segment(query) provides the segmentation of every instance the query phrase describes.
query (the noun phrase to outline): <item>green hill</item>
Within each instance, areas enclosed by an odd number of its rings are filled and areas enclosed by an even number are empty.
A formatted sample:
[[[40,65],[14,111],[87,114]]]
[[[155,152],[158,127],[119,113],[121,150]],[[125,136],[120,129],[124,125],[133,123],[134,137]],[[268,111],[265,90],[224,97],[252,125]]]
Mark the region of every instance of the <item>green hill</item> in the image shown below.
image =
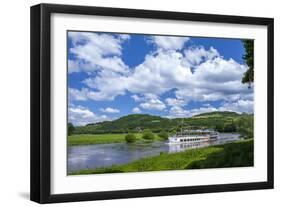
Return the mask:
[[[241,116],[239,114],[235,112],[225,111],[220,111],[216,112],[211,112],[199,114],[192,117],[193,118],[202,118],[217,117],[237,117]]]
[[[174,131],[180,131],[181,127],[186,128],[212,128],[220,132],[234,132],[240,129],[242,125],[247,122],[250,128],[253,124],[253,115],[245,114],[237,114],[239,113],[224,111],[226,112],[214,112],[204,113],[188,118],[178,118],[172,119],[164,118],[159,116],[155,116],[147,114],[134,114],[128,115],[112,121],[107,121],[96,123],[90,124],[83,126],[75,127],[74,134],[93,134],[116,133],[123,133],[134,132],[132,133],[140,132],[145,129],[149,129],[156,133],[160,132],[162,130],[169,132]]]
[[[144,129],[150,129],[154,131],[155,132],[159,131],[163,128],[169,128],[171,124],[175,124],[174,121],[167,118],[163,118],[159,116],[154,116],[146,114],[132,114],[112,121],[107,121],[93,124],[89,124],[85,126],[80,127],[76,127],[76,129],[74,133],[117,133],[136,132],[141,131]]]

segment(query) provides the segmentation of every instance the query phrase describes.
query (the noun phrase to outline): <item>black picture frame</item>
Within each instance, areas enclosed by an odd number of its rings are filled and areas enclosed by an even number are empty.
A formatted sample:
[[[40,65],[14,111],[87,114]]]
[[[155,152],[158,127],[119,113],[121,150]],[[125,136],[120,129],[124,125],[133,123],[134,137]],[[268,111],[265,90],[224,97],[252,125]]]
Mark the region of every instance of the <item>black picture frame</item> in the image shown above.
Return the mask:
[[[221,15],[159,11],[96,7],[65,5],[45,4],[40,4],[31,7],[31,37],[30,35],[31,49],[30,59],[31,65],[31,143],[30,159],[31,163],[30,186],[30,200],[40,203],[47,203],[62,202],[95,200],[129,198],[153,196],[160,196],[186,194],[205,193],[231,191],[253,190],[258,189],[271,189],[274,185],[274,149],[273,145],[274,127],[274,87],[274,73],[273,68],[274,58],[274,19],[267,18]],[[267,181],[263,182],[256,182],[229,184],[208,185],[181,187],[176,187],[145,189],[81,193],[67,194],[51,194],[50,172],[51,168],[50,155],[51,145],[50,141],[51,119],[51,96],[50,51],[50,31],[51,33],[50,16],[54,13],[59,13],[123,17],[144,18],[168,20],[173,20],[215,23],[226,23],[256,25],[262,25],[267,26],[267,60],[268,58],[267,69],[268,76],[267,85],[267,91],[268,95],[267,100],[268,107],[267,128]]]

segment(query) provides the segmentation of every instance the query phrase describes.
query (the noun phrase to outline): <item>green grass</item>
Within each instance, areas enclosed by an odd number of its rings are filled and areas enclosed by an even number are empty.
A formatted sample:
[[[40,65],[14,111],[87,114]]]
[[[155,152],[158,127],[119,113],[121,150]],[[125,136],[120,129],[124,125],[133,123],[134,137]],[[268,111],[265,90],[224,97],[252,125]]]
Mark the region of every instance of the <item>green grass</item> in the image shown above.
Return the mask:
[[[230,167],[238,167],[253,166],[254,155],[253,152],[253,140],[251,139],[249,140],[245,140],[229,144],[227,144],[219,146],[222,150],[216,153],[211,154],[205,159],[197,161],[195,161],[191,163],[185,168],[188,169],[198,169],[209,168]]]
[[[248,140],[244,140],[226,144],[222,145],[212,146],[204,148],[187,150],[183,152],[175,153],[171,154],[165,153],[160,153],[160,155],[141,159],[127,164],[101,168],[91,169],[86,169],[69,173],[73,175],[82,174],[116,173],[127,172],[161,171],[166,170],[198,169],[209,168],[234,167],[253,166],[253,140],[252,139]]]
[[[82,145],[101,144],[118,143],[120,143],[125,142],[125,138],[126,134],[76,134],[78,135],[74,135],[68,136],[68,144],[69,146]],[[140,133],[135,133],[137,140],[137,142],[146,142],[146,141],[142,139],[142,134]],[[155,140],[160,140],[162,139],[155,134]]]

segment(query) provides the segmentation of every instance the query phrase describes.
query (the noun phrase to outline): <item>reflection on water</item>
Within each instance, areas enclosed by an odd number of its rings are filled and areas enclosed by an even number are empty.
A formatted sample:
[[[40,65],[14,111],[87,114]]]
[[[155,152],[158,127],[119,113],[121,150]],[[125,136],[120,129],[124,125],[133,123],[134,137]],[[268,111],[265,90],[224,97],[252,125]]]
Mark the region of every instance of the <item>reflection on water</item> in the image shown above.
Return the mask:
[[[201,148],[204,147],[210,146],[210,142],[199,142],[195,143],[185,143],[177,144],[169,145],[169,153],[173,153],[183,151],[187,149]]]
[[[158,155],[162,152],[173,153],[182,151],[190,149],[199,148],[231,142],[239,139],[239,134],[227,134],[221,133],[218,140],[216,140],[205,142],[178,144],[168,145],[163,141],[156,142],[150,143],[138,143],[130,144],[124,143],[102,144],[94,145],[78,146],[74,146],[68,147],[68,172],[76,170],[91,168],[104,167],[108,167],[114,165],[124,164],[145,157],[153,156]]]

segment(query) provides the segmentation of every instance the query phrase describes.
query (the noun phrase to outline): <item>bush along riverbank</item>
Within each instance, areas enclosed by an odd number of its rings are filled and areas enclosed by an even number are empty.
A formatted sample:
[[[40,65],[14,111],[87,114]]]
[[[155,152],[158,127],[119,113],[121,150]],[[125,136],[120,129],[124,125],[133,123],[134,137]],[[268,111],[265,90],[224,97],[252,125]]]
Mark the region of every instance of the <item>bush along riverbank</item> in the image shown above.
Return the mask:
[[[143,158],[127,164],[101,168],[80,170],[80,171],[71,172],[70,175],[90,174],[111,173],[135,172],[154,171],[173,170],[196,169],[214,168],[237,167],[242,167],[253,166],[253,139],[249,139],[245,140],[242,140],[231,143],[203,148],[187,150],[183,152],[174,153],[170,154],[166,153],[160,153],[160,155],[151,157]]]

